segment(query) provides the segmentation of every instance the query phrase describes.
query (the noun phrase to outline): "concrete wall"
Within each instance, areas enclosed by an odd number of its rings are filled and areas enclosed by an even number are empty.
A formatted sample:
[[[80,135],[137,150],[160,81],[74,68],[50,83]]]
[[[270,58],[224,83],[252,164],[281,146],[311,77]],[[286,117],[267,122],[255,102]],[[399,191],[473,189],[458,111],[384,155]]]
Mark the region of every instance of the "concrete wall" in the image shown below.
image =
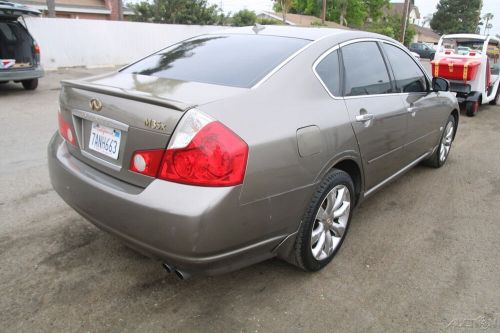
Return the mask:
[[[101,67],[126,64],[138,59],[178,41],[200,34],[221,30],[221,27],[213,26],[178,25],[128,22],[51,18],[26,18],[26,22],[30,31],[41,47],[41,63],[47,69],[54,69],[60,67],[72,67],[76,66],[95,67]]]

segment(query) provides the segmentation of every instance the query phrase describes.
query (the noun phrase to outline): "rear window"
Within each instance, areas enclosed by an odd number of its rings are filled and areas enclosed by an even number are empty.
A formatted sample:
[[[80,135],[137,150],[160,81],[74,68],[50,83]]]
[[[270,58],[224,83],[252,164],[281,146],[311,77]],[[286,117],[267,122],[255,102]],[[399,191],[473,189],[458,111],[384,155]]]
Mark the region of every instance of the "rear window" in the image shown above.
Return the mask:
[[[288,57],[310,42],[309,40],[274,36],[252,35],[236,35],[227,35],[201,36],[174,45],[150,56],[124,69],[123,72],[128,73],[154,76],[164,78],[213,84],[247,88],[252,86]]]

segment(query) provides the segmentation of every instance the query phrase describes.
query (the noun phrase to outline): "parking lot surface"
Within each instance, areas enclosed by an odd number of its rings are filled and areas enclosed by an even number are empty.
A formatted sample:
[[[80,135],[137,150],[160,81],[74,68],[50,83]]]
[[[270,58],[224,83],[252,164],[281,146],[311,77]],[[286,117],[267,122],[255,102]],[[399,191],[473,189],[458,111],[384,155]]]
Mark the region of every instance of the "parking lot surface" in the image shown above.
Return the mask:
[[[437,170],[422,166],[417,167],[363,203],[356,211],[345,243],[331,264],[317,274],[305,273],[281,261],[272,260],[229,274],[213,277],[197,277],[184,281],[166,273],[158,262],[142,256],[124,246],[120,241],[91,225],[66,205],[51,188],[47,169],[46,148],[51,135],[56,131],[59,85],[61,79],[80,77],[104,71],[98,70],[72,69],[49,73],[41,82],[38,91],[28,92],[15,84],[0,85],[0,332],[196,332],[362,332],[448,332],[500,331],[500,107],[484,106],[474,119],[462,116],[454,145],[446,166]]]

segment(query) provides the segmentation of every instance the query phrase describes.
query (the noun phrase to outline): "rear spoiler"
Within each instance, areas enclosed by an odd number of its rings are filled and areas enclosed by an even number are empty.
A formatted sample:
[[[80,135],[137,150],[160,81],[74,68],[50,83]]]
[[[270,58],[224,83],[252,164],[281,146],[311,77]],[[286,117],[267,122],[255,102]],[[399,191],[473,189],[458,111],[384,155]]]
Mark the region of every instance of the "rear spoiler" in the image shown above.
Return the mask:
[[[81,81],[73,80],[65,80],[60,82],[63,87],[68,87],[101,93],[113,96],[147,103],[160,106],[165,107],[179,111],[184,112],[196,106],[196,105],[184,103],[179,101],[156,97],[149,94],[143,94],[137,91],[118,88],[93,84],[89,84]]]

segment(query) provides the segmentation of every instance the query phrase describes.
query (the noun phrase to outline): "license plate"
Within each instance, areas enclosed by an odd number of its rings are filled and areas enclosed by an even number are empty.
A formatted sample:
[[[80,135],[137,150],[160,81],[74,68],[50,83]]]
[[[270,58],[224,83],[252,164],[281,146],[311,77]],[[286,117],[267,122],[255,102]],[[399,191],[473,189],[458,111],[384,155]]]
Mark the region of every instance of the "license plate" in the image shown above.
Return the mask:
[[[93,150],[100,153],[113,159],[117,159],[119,151],[121,138],[121,131],[95,123],[92,123],[92,125],[89,142],[89,149]]]

